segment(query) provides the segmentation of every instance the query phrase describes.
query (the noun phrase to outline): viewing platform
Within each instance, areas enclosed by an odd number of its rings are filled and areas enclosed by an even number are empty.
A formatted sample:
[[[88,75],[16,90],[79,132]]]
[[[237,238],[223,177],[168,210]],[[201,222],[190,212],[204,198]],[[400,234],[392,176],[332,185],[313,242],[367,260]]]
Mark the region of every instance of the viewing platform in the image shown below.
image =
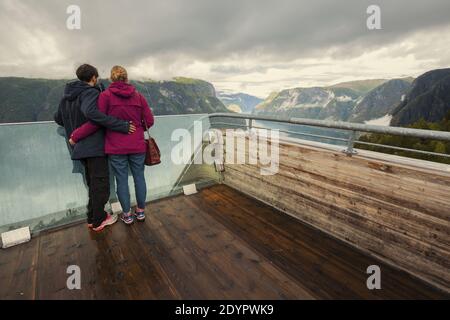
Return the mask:
[[[450,299],[450,165],[357,149],[358,132],[394,134],[450,141],[450,133],[359,125],[302,119],[273,119],[242,115],[214,114],[157,117],[151,133],[161,147],[162,161],[160,165],[146,168],[148,194],[147,221],[129,226],[118,223],[97,234],[88,230],[84,222],[87,197],[81,166],[70,160],[66,144],[59,128],[51,122],[0,125],[0,159],[2,179],[0,183],[0,232],[30,225],[33,236],[30,242],[0,251],[0,299]],[[227,148],[223,157],[243,155],[248,160],[256,155],[256,162],[226,163],[222,166],[194,162],[196,155],[215,142],[206,138],[191,141],[192,153],[188,165],[171,162],[171,153],[176,143],[171,135],[177,128],[195,134],[195,123],[202,123],[202,133],[213,127],[225,136],[229,128],[239,128],[227,142],[242,139],[231,149]],[[257,128],[280,129],[280,141],[268,138],[269,148],[277,146],[278,158],[269,165],[262,164],[263,151],[251,149]],[[81,290],[68,290],[66,284],[69,265],[78,265],[81,271]],[[368,266],[378,266],[381,271],[381,289],[368,289]],[[182,195],[182,186],[195,183],[200,192],[189,196]]]

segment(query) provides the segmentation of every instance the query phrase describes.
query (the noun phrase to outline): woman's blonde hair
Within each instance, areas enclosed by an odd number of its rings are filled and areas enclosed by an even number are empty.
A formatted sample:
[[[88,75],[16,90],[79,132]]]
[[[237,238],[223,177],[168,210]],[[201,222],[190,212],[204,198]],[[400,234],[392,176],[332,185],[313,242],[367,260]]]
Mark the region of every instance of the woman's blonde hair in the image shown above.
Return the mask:
[[[120,66],[116,65],[111,69],[111,73],[110,77],[112,82],[121,81],[127,82],[128,80],[128,75],[126,69]]]

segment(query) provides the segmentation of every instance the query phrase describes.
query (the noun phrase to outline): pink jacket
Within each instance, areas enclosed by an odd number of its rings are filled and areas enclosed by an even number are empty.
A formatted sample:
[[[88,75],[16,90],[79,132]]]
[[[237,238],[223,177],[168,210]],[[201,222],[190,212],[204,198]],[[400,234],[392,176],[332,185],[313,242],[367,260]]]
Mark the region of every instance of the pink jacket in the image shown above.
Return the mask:
[[[124,82],[119,81],[111,84],[108,89],[101,93],[98,100],[98,107],[101,112],[119,119],[131,121],[136,125],[136,131],[132,134],[126,134],[109,130],[106,130],[105,141],[105,154],[130,154],[143,153],[147,150],[144,140],[144,134],[145,128],[143,119],[149,128],[154,124],[154,118],[146,100],[132,85]],[[72,133],[71,137],[74,143],[92,134],[102,127],[91,122],[87,122]]]

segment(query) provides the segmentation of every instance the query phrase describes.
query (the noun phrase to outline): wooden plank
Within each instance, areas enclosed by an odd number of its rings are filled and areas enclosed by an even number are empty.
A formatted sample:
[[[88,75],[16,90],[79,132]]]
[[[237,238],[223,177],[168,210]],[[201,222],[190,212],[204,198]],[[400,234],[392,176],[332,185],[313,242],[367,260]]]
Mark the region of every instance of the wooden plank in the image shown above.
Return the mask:
[[[294,298],[309,299],[313,297],[302,287],[270,264],[268,259],[262,256],[246,243],[237,238],[234,230],[229,229],[224,233],[220,232],[221,225],[217,225],[217,221],[210,216],[222,214],[223,207],[208,206],[208,215],[203,214],[199,217],[208,227],[202,230],[208,230],[206,233],[198,232],[193,233],[193,240],[204,250],[209,250],[207,255],[221,272],[232,278],[237,279],[235,282],[236,286],[247,298],[256,299],[277,299],[289,297]],[[189,205],[201,213],[201,208],[205,208],[205,203],[213,203],[208,196],[208,190],[205,190],[205,194],[201,197],[191,197],[187,199]],[[220,235],[219,239],[223,239],[212,250],[210,238]],[[248,271],[242,274],[242,268]],[[205,196],[208,201],[204,202]],[[212,226],[218,226],[213,229]]]
[[[386,297],[390,296],[395,297],[424,297],[428,292],[433,296],[431,286],[426,290],[422,287],[418,286],[409,290],[404,290],[416,282],[412,277],[408,277],[405,272],[400,272],[375,260],[332,238],[307,226],[302,226],[291,217],[275,212],[272,208],[265,206],[258,206],[258,210],[245,210],[254,200],[219,187],[204,192],[212,193],[211,198],[223,209],[217,218],[227,221],[234,220],[233,229],[242,230],[240,235],[248,238],[249,244],[257,246],[259,251],[270,249],[268,256],[286,272],[291,272],[293,276],[301,280],[303,284],[307,283],[307,279],[314,279],[311,283],[311,290],[317,287],[318,278],[323,281],[329,295],[334,290],[333,298],[348,298],[356,296],[368,298]],[[367,290],[365,283],[367,278],[366,267],[372,264],[379,264],[383,271],[383,279],[388,279],[383,293]],[[241,206],[239,211],[229,209]],[[271,237],[275,228],[277,237]],[[257,242],[266,237],[267,241]],[[288,258],[290,263],[285,263]]]
[[[171,199],[167,199],[163,203],[159,203],[159,211],[151,211],[149,218],[161,225],[164,230],[165,239],[169,238],[169,241],[158,241],[156,255],[171,282],[175,285],[182,299],[198,299],[210,293],[210,289],[203,284],[209,281],[211,287],[217,286],[218,281],[206,268],[203,261],[194,256],[190,255],[185,243],[187,237],[186,232],[190,229],[189,225],[184,224],[183,228],[172,228],[174,222],[173,217],[179,209],[171,203]],[[157,229],[152,234],[146,235],[156,238],[161,236]],[[174,244],[169,246],[166,244]],[[212,293],[217,294],[217,292]]]
[[[440,219],[434,218],[416,211],[374,198],[369,194],[363,194],[337,186],[314,176],[303,175],[297,169],[280,164],[280,170],[277,175],[271,176],[261,176],[261,183],[270,183],[277,185],[291,188],[308,196],[316,198],[321,202],[330,203],[341,208],[345,208],[351,210],[363,218],[379,223],[395,232],[400,232],[411,237],[438,247],[444,250],[450,245],[450,224]],[[233,165],[228,168],[240,172],[244,172],[253,176],[258,176],[258,170],[259,166],[241,165]]]
[[[444,173],[440,174],[423,172],[412,168],[408,169],[373,160],[364,160],[359,157],[347,157],[341,154],[331,153],[304,152],[303,148],[286,155],[281,154],[280,162],[291,166],[295,166],[303,171],[326,177],[351,189],[361,192],[369,192],[373,196],[425,213],[448,221],[450,213],[448,195],[450,191],[450,178]]]
[[[0,255],[0,299],[12,299],[16,300],[29,299],[34,299],[36,296],[36,281],[37,265],[39,254],[39,245],[40,239],[39,238],[33,238],[30,242],[17,246],[5,249],[0,249],[2,251]]]

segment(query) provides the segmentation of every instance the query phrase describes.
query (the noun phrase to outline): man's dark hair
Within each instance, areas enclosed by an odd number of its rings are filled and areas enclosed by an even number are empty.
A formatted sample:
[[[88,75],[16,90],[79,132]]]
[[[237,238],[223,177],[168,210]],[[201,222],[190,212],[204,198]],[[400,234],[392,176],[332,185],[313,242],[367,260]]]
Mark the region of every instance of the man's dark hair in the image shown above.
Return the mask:
[[[80,66],[79,66],[76,72],[77,78],[82,81],[87,82],[89,82],[92,78],[93,76],[97,77],[99,76],[98,71],[94,66],[88,64],[84,64]]]

